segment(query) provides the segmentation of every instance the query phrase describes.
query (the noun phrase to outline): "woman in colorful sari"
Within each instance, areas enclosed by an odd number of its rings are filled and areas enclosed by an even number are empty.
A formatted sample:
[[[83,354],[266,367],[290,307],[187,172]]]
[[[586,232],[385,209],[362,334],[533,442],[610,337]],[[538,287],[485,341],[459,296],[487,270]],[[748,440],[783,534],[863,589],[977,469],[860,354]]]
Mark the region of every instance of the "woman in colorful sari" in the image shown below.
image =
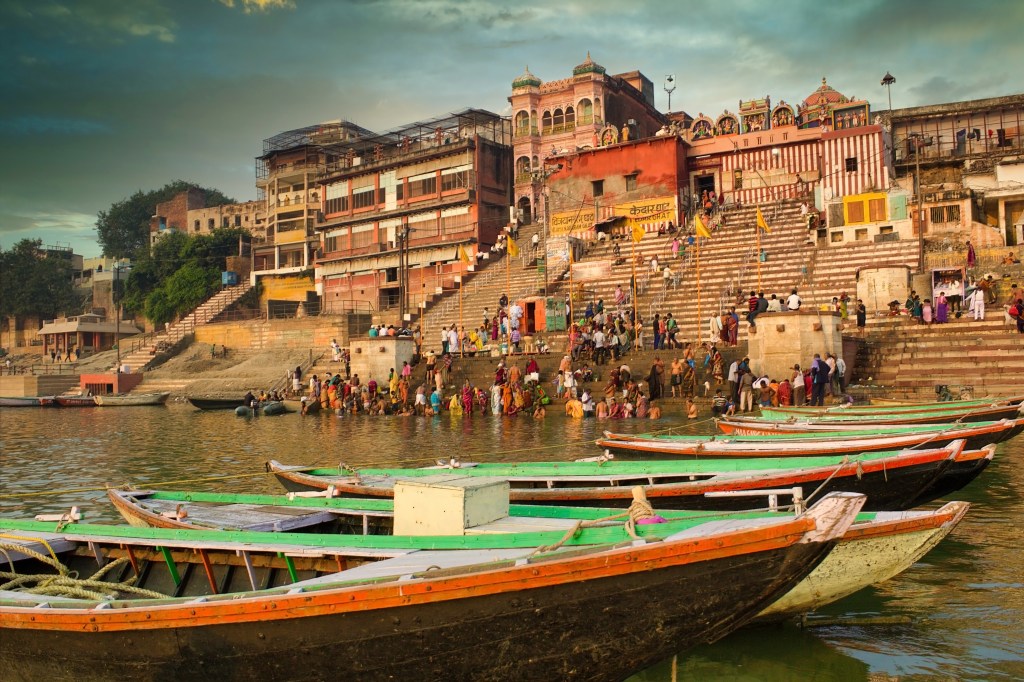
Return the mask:
[[[496,315],[491,321],[490,336],[490,340],[495,343],[499,337],[499,325],[498,318]]]
[[[461,398],[462,408],[465,414],[472,415],[473,401],[473,391],[468,379],[465,379],[461,392]]]
[[[649,403],[647,397],[641,394],[638,399],[635,414],[636,418],[646,418],[649,411]]]
[[[515,408],[512,387],[508,384],[504,384],[502,391],[502,410],[504,415],[511,415],[515,414]]]
[[[940,292],[935,301],[935,323],[946,323],[948,320],[948,302],[944,292]]]
[[[612,419],[621,419],[625,417],[625,413],[623,405],[617,401],[614,397],[609,398],[610,402],[608,410],[608,417]]]
[[[458,394],[453,394],[449,401],[448,406],[449,411],[452,416],[461,416],[463,413],[462,405],[460,403]]]

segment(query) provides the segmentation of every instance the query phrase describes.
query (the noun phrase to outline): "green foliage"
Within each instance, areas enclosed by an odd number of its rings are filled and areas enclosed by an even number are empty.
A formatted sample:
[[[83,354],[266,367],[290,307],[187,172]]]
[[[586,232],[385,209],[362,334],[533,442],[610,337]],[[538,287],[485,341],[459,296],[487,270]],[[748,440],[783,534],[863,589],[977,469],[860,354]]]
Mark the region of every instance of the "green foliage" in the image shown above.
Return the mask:
[[[117,258],[129,257],[137,260],[146,249],[149,241],[149,220],[155,213],[157,203],[168,201],[178,194],[191,188],[201,189],[205,194],[205,206],[211,207],[235,202],[217,190],[204,188],[194,183],[178,180],[166,185],[162,188],[147,192],[137,191],[129,197],[113,204],[109,209],[98,213],[96,225],[98,240],[105,256]]]
[[[82,303],[72,284],[72,270],[70,262],[58,256],[47,256],[41,251],[42,241],[25,239],[20,241],[8,252],[0,250],[0,316],[22,317],[35,315],[44,318],[53,318],[62,314],[75,313]]]
[[[237,254],[239,238],[246,232],[238,228],[215,229],[210,235],[190,235],[174,232],[161,237],[154,245],[150,253],[145,254],[135,262],[125,285],[123,304],[127,310],[143,314],[155,324],[163,324],[189,312],[215,292],[220,285],[220,272],[226,268],[226,258]]]

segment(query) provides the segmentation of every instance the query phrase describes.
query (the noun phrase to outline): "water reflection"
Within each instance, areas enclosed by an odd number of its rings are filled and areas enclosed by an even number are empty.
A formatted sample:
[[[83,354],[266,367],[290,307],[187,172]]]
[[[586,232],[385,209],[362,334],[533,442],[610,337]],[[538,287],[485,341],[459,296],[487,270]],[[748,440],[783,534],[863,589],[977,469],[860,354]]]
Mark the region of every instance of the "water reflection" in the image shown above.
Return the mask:
[[[273,418],[243,419],[230,412],[204,412],[177,403],[166,408],[110,409],[0,409],[0,515],[21,517],[82,506],[89,521],[118,521],[101,488],[107,483],[238,492],[278,493],[276,481],[262,472],[265,460],[324,465],[422,465],[457,454],[465,460],[490,461],[561,460],[597,454],[593,441],[606,427],[629,433],[676,426],[696,431],[683,420],[607,422],[569,420],[551,411],[547,419],[482,417],[382,418],[289,415]],[[911,625],[883,626],[836,625],[804,631],[791,627],[752,629],[682,655],[676,664],[675,679],[784,680],[843,680],[1024,679],[1024,578],[1019,555],[1024,537],[1024,437],[1001,446],[992,465],[976,482],[955,496],[975,505],[959,528],[912,570],[875,588],[865,590],[823,610],[823,615],[837,617],[880,614],[910,616]],[[672,680],[672,661],[665,661],[631,679],[654,682]],[[45,495],[21,497],[26,491]]]

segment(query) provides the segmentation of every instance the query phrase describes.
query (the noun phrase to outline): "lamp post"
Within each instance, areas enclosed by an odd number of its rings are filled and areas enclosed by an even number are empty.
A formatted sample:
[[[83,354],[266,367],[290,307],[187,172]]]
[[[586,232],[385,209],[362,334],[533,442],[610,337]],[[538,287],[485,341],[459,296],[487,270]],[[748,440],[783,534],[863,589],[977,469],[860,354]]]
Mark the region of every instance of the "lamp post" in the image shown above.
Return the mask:
[[[892,107],[891,100],[891,85],[896,82],[896,79],[887,71],[885,75],[881,80],[881,84],[887,88],[888,98],[888,108],[891,116]]]
[[[114,264],[114,285],[112,291],[112,302],[115,308],[115,338],[114,340],[116,348],[116,373],[121,373],[121,361],[119,331],[119,324],[121,316],[120,305],[120,298],[118,295],[119,281],[119,277],[121,269],[121,265],[119,262]]]
[[[674,74],[670,74],[665,77],[664,89],[668,96],[667,113],[671,113],[671,96],[676,88],[675,83],[675,78]]]

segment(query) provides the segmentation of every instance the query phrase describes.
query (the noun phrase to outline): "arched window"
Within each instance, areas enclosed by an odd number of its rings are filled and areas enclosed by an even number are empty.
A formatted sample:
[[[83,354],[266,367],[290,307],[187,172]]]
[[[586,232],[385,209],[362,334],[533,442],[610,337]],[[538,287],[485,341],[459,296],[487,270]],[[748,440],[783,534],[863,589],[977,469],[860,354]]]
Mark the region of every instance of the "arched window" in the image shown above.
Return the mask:
[[[530,131],[530,125],[529,114],[525,111],[519,111],[515,117],[515,135],[528,135]]]
[[[539,169],[539,161],[538,156],[534,155],[532,158],[532,165],[533,169]]]
[[[581,125],[588,124],[593,122],[593,104],[590,99],[585,98],[579,101],[577,109],[579,113],[579,122]]]
[[[550,112],[545,111],[542,116],[542,132],[547,133],[551,133],[552,121],[552,117]]]
[[[575,112],[572,106],[567,106],[565,113],[565,122],[567,126],[574,126],[576,121],[576,117]]]
[[[526,174],[529,174],[530,170],[531,170],[529,157],[526,156],[522,156],[517,159],[516,164],[516,175],[518,176]]]
[[[564,125],[565,119],[562,109],[559,108],[554,111],[553,120],[553,125],[556,127]]]

